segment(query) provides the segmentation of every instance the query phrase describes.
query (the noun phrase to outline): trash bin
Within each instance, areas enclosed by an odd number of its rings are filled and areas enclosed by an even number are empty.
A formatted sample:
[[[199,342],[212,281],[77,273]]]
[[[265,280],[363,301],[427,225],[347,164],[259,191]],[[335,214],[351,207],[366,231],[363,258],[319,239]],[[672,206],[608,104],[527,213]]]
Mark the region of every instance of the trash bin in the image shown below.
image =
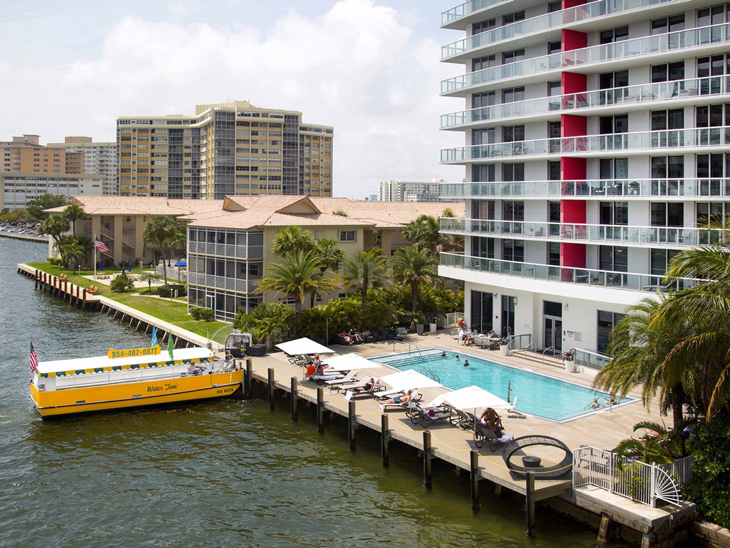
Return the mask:
[[[500,352],[502,356],[510,356],[511,354],[509,347],[509,345],[505,344],[504,345],[500,345]]]
[[[434,335],[437,331],[438,325],[436,321],[430,323],[430,333],[434,333]]]
[[[417,324],[417,335],[423,335],[424,329],[424,324]]]
[[[575,372],[575,369],[572,361],[567,359],[564,360],[565,371],[569,373],[571,373]]]

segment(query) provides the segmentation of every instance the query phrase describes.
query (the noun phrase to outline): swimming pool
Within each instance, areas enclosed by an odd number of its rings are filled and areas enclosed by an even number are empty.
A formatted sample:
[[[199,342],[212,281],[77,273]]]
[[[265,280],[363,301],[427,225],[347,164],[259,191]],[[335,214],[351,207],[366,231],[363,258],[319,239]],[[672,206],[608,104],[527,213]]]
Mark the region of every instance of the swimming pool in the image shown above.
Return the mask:
[[[374,358],[374,360],[401,369],[413,369],[420,372],[425,368],[436,374],[443,385],[453,389],[457,389],[472,385],[476,385],[503,399],[507,400],[508,384],[510,388],[510,401],[517,399],[516,410],[554,421],[564,421],[591,414],[599,409],[594,410],[589,407],[594,398],[603,403],[607,393],[543,375],[496,363],[472,356],[447,351],[445,357],[441,357],[442,349],[420,351],[420,353],[403,354]],[[632,400],[629,398],[621,400],[622,404]],[[469,361],[469,367],[464,366],[465,359]]]

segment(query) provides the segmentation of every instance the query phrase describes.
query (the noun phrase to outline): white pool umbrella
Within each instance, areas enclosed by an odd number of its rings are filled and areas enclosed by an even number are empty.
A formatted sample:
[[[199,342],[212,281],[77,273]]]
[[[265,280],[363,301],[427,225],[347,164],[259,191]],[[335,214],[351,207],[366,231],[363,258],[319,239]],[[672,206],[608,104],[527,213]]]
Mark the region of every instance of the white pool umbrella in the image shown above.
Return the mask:
[[[332,354],[334,351],[306,337],[274,345],[289,356],[305,354]]]
[[[339,355],[323,360],[323,363],[328,366],[327,371],[348,371],[372,368],[379,367],[381,364],[366,359],[356,354],[346,354],[344,355]]]
[[[442,387],[442,385],[431,378],[421,374],[413,370],[406,370],[382,377],[381,376],[381,381],[387,383],[394,390],[405,390],[419,388],[438,387]]]
[[[470,410],[479,408],[508,409],[512,409],[513,405],[485,390],[477,386],[473,385],[468,387],[454,391],[446,393],[440,396],[443,402],[459,410]]]

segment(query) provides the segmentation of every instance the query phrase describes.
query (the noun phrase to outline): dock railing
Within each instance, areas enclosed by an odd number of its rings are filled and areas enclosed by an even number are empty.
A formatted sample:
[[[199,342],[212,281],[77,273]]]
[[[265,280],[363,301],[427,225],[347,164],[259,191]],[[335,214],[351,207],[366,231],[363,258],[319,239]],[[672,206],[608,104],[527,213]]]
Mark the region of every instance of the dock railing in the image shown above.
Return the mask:
[[[571,351],[576,366],[580,366],[587,367],[591,369],[599,370],[608,363],[611,359],[610,357],[602,354],[583,349],[576,348],[572,348]]]
[[[680,489],[682,485],[691,481],[692,473],[695,463],[694,458],[690,456],[678,459],[673,464],[648,464],[640,461],[618,456],[614,452],[586,446],[573,450],[574,462],[572,476],[573,487],[576,488],[587,485],[591,485],[648,506],[656,507],[658,499],[673,504],[681,504],[682,500]]]

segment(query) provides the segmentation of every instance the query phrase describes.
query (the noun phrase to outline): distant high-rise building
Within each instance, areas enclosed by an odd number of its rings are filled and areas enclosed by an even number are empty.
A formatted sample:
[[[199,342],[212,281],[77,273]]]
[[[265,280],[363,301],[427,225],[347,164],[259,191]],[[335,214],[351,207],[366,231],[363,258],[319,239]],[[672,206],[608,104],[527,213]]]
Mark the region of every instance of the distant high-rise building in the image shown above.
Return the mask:
[[[20,137],[13,137],[12,141],[0,141],[0,207],[11,209],[25,209],[27,202],[45,194],[60,194],[68,197],[81,194],[90,195],[102,195],[103,177],[97,174],[86,174],[81,167],[82,163],[82,154],[69,152],[62,146],[51,145],[47,146],[41,145],[39,135],[26,134]]]
[[[427,182],[408,182],[392,180],[380,181],[380,191],[379,200],[393,202],[426,202],[449,201],[457,201],[452,198],[446,200],[442,200],[441,187],[442,180]]]
[[[116,142],[93,142],[92,137],[74,136],[65,137],[64,143],[49,143],[48,147],[63,148],[66,152],[66,172],[70,174],[97,174],[104,176],[103,189],[103,195],[118,195],[118,181],[117,146]]]
[[[117,142],[119,153],[119,195],[124,196],[162,196],[175,199],[221,199],[228,195],[288,194],[289,195],[332,196],[332,161],[333,127],[302,123],[302,113],[293,111],[257,108],[244,100],[218,104],[198,105],[194,116],[173,115],[146,117],[121,117],[117,119]]]

